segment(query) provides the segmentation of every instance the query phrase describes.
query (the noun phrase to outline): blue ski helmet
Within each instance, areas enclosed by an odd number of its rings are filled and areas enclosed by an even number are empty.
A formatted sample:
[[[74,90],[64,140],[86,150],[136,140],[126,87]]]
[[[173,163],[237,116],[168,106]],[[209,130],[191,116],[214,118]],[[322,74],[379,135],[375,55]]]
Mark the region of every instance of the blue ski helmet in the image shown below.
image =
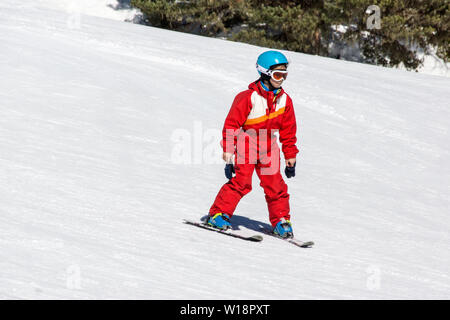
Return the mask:
[[[285,55],[280,52],[271,50],[270,51],[266,51],[259,55],[256,65],[258,72],[261,76],[261,73],[267,74],[267,71],[272,67],[276,65],[283,64],[289,64],[288,60]]]

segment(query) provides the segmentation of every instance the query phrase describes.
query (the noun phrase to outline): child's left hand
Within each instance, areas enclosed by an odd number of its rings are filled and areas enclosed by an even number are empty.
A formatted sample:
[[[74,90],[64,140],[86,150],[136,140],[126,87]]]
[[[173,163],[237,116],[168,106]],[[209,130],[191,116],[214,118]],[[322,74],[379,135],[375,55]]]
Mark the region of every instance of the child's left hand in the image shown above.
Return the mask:
[[[295,177],[295,171],[296,159],[294,158],[292,159],[286,159],[286,163],[285,172],[287,178]]]

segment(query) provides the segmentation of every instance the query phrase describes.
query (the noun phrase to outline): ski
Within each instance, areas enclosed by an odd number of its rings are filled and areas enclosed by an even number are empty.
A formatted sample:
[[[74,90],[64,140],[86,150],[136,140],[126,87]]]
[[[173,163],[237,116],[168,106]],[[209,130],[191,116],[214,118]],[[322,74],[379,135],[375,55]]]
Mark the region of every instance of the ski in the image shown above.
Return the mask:
[[[309,248],[313,246],[315,242],[311,241],[303,241],[293,238],[283,238],[275,234],[271,231],[267,230],[266,228],[261,228],[262,232],[273,237],[283,240],[292,244],[299,247],[304,248]]]
[[[226,230],[221,230],[210,226],[202,222],[193,222],[195,221],[184,220],[184,223],[187,224],[195,226],[208,230],[220,233],[229,236],[237,238],[248,241],[257,242],[263,241],[263,237],[261,235],[245,236],[238,234],[234,232],[230,229]]]

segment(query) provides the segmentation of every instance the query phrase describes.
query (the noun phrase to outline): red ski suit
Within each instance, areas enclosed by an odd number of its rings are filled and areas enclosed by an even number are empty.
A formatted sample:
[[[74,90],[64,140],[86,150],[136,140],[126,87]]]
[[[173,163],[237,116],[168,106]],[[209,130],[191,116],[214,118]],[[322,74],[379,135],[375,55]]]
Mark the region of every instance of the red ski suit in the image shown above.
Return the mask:
[[[250,84],[248,89],[238,94],[235,98],[224,124],[223,131],[223,139],[221,143],[224,152],[234,153],[235,176],[223,185],[210,209],[209,214],[213,215],[220,212],[231,216],[242,197],[252,190],[252,173],[255,170],[260,180],[260,184],[264,190],[271,224],[275,226],[282,217],[289,219],[289,196],[286,185],[280,172],[280,151],[274,133],[279,132],[279,137],[285,159],[295,158],[298,150],[295,144],[297,140],[296,135],[296,122],[294,110],[291,98],[280,88],[276,94],[271,91],[265,91],[259,80]]]

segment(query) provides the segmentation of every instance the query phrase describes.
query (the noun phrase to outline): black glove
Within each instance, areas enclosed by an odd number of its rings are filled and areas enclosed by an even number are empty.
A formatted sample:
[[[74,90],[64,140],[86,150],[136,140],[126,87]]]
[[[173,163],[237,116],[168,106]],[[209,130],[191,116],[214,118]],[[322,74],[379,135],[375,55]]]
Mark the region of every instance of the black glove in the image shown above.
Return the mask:
[[[295,162],[293,167],[290,167],[286,166],[285,171],[286,177],[288,178],[295,177],[295,168],[296,164]]]
[[[232,179],[233,175],[233,173],[235,173],[234,165],[231,163],[227,164],[226,165],[224,171],[225,169],[225,175],[228,179]]]

